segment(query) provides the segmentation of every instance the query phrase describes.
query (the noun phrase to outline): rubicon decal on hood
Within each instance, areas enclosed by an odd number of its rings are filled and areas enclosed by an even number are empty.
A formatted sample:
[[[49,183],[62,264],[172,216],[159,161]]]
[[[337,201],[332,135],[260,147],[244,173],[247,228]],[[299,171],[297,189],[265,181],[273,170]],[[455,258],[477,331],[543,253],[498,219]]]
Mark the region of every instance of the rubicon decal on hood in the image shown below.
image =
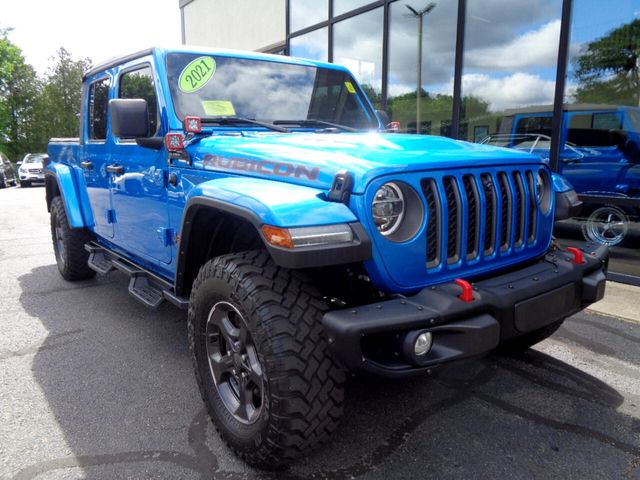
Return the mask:
[[[267,175],[282,177],[301,178],[305,178],[313,181],[317,181],[320,171],[319,167],[307,168],[306,166],[285,162],[269,160],[256,160],[239,157],[230,157],[208,154],[203,157],[203,167],[207,169],[217,169],[255,172]]]

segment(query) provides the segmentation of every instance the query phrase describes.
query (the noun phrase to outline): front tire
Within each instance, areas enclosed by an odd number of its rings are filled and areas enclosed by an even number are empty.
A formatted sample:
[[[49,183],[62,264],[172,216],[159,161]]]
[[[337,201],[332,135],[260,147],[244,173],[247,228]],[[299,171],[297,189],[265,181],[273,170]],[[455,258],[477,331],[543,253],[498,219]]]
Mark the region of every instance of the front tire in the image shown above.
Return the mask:
[[[63,201],[59,195],[52,199],[50,209],[51,231],[54,250],[57,265],[61,275],[65,280],[74,281],[88,279],[94,276],[96,272],[88,267],[88,263],[89,253],[85,250],[84,245],[92,240],[92,235],[87,229],[73,229],[69,226]]]
[[[271,469],[284,465],[315,446],[324,442],[336,428],[342,414],[344,373],[329,355],[320,319],[327,306],[309,280],[298,272],[280,268],[274,264],[266,252],[252,251],[218,257],[206,263],[200,270],[191,293],[188,320],[189,343],[199,388],[213,422],[220,434],[237,455],[253,466]]]
[[[20,187],[23,188],[29,188],[31,185],[30,181],[24,180],[20,182]]]

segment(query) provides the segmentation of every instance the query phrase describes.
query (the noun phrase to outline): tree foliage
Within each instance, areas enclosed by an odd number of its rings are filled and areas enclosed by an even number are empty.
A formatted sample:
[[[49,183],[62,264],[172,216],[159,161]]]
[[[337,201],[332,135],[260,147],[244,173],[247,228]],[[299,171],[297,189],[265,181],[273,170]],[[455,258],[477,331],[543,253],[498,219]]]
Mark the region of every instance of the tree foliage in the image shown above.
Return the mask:
[[[37,113],[36,105],[41,87],[40,82],[33,67],[27,64],[19,47],[12,44],[8,38],[8,30],[1,30],[0,35],[0,148],[13,159],[22,152],[30,150],[34,145],[34,139],[31,133],[31,126]]]
[[[640,105],[640,83],[639,79],[640,61],[640,19],[636,19],[613,30],[601,38],[589,43],[583,53],[577,58],[576,63],[575,75],[578,85],[575,96],[578,102],[608,103],[615,104]]]
[[[52,137],[77,137],[79,130],[79,118],[81,101],[82,75],[91,65],[90,59],[74,60],[70,53],[62,46],[56,53],[53,65],[48,69],[39,99],[38,106],[39,117],[37,124],[37,131],[40,142],[45,142]]]
[[[43,78],[39,78],[34,68],[26,62],[20,48],[8,39],[9,30],[0,30],[0,150],[7,154],[12,160],[18,160],[27,152],[45,152],[49,138],[77,136],[79,127],[79,112],[81,100],[82,73],[92,65],[89,59],[75,60],[67,50],[61,47],[52,60],[52,65]]]

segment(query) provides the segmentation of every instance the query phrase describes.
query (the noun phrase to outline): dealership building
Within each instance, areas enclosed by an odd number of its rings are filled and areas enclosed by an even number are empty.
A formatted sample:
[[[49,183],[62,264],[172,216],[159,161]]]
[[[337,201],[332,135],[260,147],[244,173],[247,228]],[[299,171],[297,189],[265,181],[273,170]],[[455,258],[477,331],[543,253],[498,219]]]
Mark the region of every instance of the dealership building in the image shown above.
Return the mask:
[[[611,245],[611,278],[640,285],[640,0],[284,0],[179,0],[184,44],[268,52],[337,63],[349,67],[376,107],[387,111],[394,127],[402,132],[447,136],[464,140],[530,150],[548,159],[552,168],[564,174],[573,183],[586,206],[580,216],[559,226],[556,233],[564,244],[578,243],[587,238]]]

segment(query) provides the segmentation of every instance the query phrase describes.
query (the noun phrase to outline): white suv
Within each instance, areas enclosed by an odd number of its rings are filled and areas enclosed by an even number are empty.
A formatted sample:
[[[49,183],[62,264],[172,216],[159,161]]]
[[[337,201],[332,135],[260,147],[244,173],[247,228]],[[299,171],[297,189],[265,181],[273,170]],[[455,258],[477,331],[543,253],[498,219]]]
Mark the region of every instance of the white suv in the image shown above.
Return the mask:
[[[43,169],[44,167],[44,161],[47,156],[45,153],[28,153],[23,158],[22,162],[18,162],[19,166],[18,173],[21,187],[28,187],[35,183],[45,184]]]

